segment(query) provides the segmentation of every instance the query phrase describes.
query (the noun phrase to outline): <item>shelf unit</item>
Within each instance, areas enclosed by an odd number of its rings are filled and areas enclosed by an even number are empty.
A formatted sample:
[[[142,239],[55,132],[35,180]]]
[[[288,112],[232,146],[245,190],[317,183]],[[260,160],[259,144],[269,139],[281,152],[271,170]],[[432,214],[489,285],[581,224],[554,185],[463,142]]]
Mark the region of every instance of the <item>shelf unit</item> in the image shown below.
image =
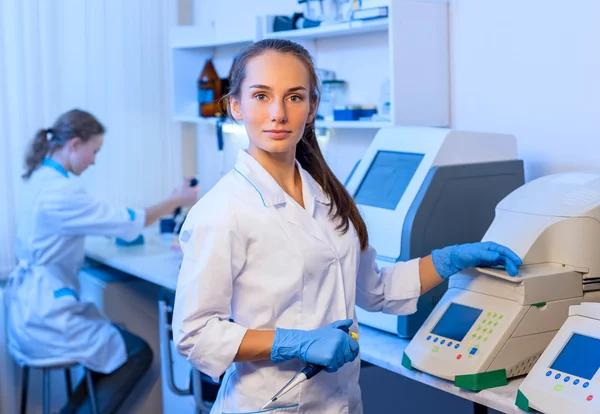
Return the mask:
[[[390,84],[391,120],[387,122],[339,121],[318,121],[317,126],[327,128],[377,129],[383,127],[403,125],[420,126],[449,126],[448,9],[446,2],[424,2],[416,0],[390,1],[388,8],[388,18],[365,21],[355,21],[321,26],[313,28],[279,32],[271,32],[273,16],[263,16],[256,19],[254,30],[255,36],[251,39],[245,36],[222,39],[207,39],[200,28],[184,26],[172,28],[170,35],[172,62],[173,117],[176,121],[196,123],[215,122],[199,118],[196,93],[196,81],[206,59],[212,55],[217,71],[222,75],[228,72],[233,55],[252,42],[266,38],[284,38],[301,43],[315,58],[318,68],[322,61],[326,68],[343,74],[338,77],[349,81],[352,98],[350,102],[368,105],[376,104],[382,78],[389,78]]]
[[[266,22],[264,38],[282,38],[292,40],[310,40],[345,36],[358,35],[362,34],[387,31],[389,26],[387,18],[371,20],[360,20],[347,22],[336,24],[325,25],[317,27],[298,30],[283,31],[277,32],[267,32],[266,28],[272,27],[273,18],[268,15],[264,21]]]
[[[376,129],[393,126],[392,122],[378,121],[335,121],[317,120],[314,125],[319,128],[357,129]],[[219,118],[214,117],[206,118],[190,115],[174,115],[174,120],[179,122],[194,123],[198,124],[215,125]],[[228,120],[225,122],[229,123],[232,121]]]

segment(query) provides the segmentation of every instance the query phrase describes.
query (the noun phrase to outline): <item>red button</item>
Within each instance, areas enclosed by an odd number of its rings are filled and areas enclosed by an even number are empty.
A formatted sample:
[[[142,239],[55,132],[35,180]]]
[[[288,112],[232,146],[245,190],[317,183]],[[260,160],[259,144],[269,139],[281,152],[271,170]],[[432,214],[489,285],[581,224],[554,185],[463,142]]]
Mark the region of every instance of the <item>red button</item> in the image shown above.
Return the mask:
[[[457,355],[456,359],[459,360],[462,358],[462,354],[458,354],[460,355]]]
[[[591,401],[593,399],[593,395],[589,395],[587,398],[587,401]]]

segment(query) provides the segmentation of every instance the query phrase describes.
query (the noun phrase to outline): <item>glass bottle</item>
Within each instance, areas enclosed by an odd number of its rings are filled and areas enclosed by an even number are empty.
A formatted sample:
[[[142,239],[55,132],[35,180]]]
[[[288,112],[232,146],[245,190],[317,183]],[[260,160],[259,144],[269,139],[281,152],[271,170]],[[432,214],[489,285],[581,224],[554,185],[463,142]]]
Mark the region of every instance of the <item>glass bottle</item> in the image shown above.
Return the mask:
[[[214,117],[221,113],[218,108],[218,100],[220,99],[222,91],[221,82],[210,57],[206,62],[198,80],[198,93],[199,115],[202,117]]]

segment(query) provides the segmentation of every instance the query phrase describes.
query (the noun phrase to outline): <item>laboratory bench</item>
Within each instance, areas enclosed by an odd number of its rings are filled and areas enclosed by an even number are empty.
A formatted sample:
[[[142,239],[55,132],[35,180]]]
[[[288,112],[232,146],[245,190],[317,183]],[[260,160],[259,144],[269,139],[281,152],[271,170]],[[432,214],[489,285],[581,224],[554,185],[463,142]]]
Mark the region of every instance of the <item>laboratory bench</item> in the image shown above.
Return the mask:
[[[366,362],[419,382],[473,402],[473,413],[478,414],[487,413],[488,407],[506,413],[525,413],[514,405],[517,391],[524,377],[511,380],[506,386],[489,389],[478,392],[472,392],[458,388],[451,382],[414,370],[409,370],[402,366],[402,357],[409,340],[369,327],[360,325],[360,337],[361,359]],[[142,245],[124,247],[116,245],[113,239],[101,237],[87,237],[85,247],[86,257],[91,260],[169,290],[175,291],[182,255],[181,251],[171,248],[171,235],[158,235],[156,230],[144,233],[145,241]]]

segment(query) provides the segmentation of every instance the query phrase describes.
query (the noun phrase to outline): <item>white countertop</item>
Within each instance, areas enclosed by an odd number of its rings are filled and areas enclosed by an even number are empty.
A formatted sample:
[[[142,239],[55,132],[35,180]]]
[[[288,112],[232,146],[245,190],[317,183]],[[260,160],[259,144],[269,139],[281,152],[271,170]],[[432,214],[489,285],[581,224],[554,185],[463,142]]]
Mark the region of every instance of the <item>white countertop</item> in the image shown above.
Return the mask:
[[[131,275],[172,290],[176,289],[177,280],[182,254],[180,250],[170,248],[172,235],[159,236],[155,231],[148,231],[144,234],[145,244],[138,246],[116,246],[113,239],[102,237],[87,237],[85,247],[86,256],[94,260]],[[507,386],[499,387],[481,391],[477,393],[460,389],[447,380],[440,379],[418,371],[405,369],[402,365],[402,354],[410,341],[391,334],[361,325],[360,330],[360,338],[361,358],[365,361],[414,380],[495,409],[505,413],[526,413],[514,405],[518,387],[524,378],[510,380]]]
[[[168,289],[175,290],[181,261],[183,256],[180,250],[175,250],[170,247],[172,235],[161,236],[155,231],[144,232],[145,244],[136,246],[117,246],[113,238],[99,237],[87,237],[85,244],[85,253],[87,257],[128,274],[140,278]]]

